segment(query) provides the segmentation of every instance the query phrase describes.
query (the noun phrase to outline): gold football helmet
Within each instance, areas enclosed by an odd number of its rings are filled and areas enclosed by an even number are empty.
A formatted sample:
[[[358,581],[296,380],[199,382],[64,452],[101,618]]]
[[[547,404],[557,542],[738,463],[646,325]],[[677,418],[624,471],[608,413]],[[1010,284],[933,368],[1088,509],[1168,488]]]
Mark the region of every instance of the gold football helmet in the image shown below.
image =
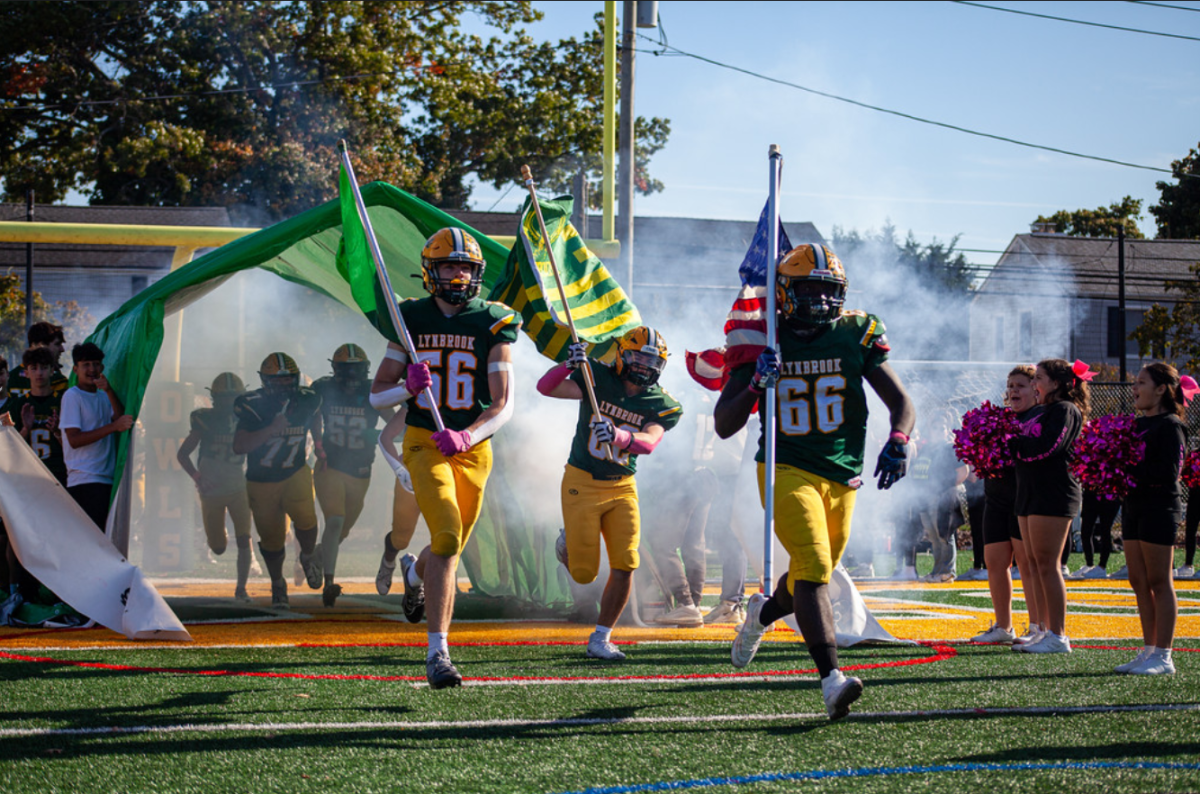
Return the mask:
[[[362,348],[353,343],[347,343],[338,347],[331,360],[335,380],[345,382],[363,380],[368,377],[370,362],[368,356]]]
[[[617,356],[615,362],[615,371],[618,376],[636,385],[646,387],[654,385],[664,369],[669,354],[667,346],[660,333],[647,326],[639,326],[628,331],[620,337],[617,343]]]
[[[226,408],[231,405],[235,399],[246,391],[243,381],[235,374],[231,372],[223,372],[216,377],[209,388],[213,401],[214,406],[222,406]]]
[[[777,268],[776,283],[777,309],[788,326],[802,333],[818,330],[837,321],[844,305],[848,284],[844,267],[834,252],[823,245],[800,244],[782,256]]]
[[[289,397],[299,388],[300,380],[300,370],[293,358],[283,352],[276,352],[267,356],[262,363],[259,373],[263,386],[263,391],[269,395],[281,398]]]
[[[461,305],[478,295],[486,265],[479,244],[472,235],[457,227],[448,227],[435,232],[426,242],[421,255],[424,288],[431,294],[452,305]],[[469,278],[441,279],[438,270],[440,265],[446,262],[471,264],[472,269]]]

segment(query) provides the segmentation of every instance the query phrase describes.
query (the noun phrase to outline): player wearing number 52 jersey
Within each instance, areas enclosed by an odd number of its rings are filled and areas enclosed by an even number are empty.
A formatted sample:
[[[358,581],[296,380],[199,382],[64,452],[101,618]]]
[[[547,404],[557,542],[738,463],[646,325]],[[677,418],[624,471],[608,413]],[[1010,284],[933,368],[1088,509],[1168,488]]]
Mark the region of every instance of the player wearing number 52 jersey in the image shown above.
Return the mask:
[[[626,658],[609,639],[630,594],[633,572],[639,566],[640,516],[634,475],[638,456],[651,454],[666,432],[678,423],[683,414],[681,405],[656,383],[669,355],[663,337],[652,328],[637,327],[625,333],[617,342],[617,358],[612,368],[598,363],[591,366],[600,416],[595,416],[586,394],[583,343],[571,344],[567,361],[549,370],[538,383],[539,393],[554,398],[580,400],[579,417],[561,488],[564,532],[556,548],[560,562],[567,566],[573,580],[582,584],[593,582],[599,573],[601,539],[607,547],[610,567],[597,625],[587,644],[587,656],[614,661]]]
[[[196,484],[201,506],[202,521],[208,545],[214,554],[223,554],[227,547],[226,513],[233,523],[237,553],[236,566],[237,578],[234,599],[243,602],[249,601],[246,585],[253,560],[251,546],[251,513],[247,493],[245,471],[245,455],[232,451],[238,421],[233,412],[234,401],[245,392],[244,383],[233,372],[224,372],[215,378],[209,390],[212,398],[212,407],[193,410],[190,419],[190,432],[178,450],[177,459],[180,465]],[[192,464],[191,454],[198,448],[198,464]]]
[[[264,360],[260,372],[263,388],[238,397],[233,407],[237,422],[233,451],[247,456],[247,491],[262,554],[272,581],[272,606],[288,609],[287,585],[282,573],[285,556],[286,518],[290,517],[301,549],[300,560],[310,587],[319,590],[322,585],[321,561],[315,552],[318,523],[315,509],[312,473],[307,463],[307,439],[311,433],[319,462],[324,456],[321,434],[321,398],[314,391],[300,386],[300,371],[294,360],[284,353],[272,353]]]
[[[369,359],[360,346],[348,342],[337,348],[331,360],[333,373],[314,382],[312,388],[321,398],[323,440],[326,457],[314,475],[316,493],[325,521],[321,544],[324,575],[323,604],[332,607],[343,589],[334,582],[339,548],[362,512],[370,478],[378,434],[375,428],[382,413],[370,405]],[[384,409],[384,419],[391,415],[391,409]]]
[[[462,679],[449,657],[447,637],[456,591],[455,574],[458,558],[481,511],[484,486],[493,464],[489,439],[513,414],[511,348],[519,333],[519,316],[506,306],[477,299],[485,265],[478,243],[462,229],[444,228],[428,238],[421,253],[425,287],[431,297],[401,303],[399,308],[415,349],[416,363],[397,345],[391,343],[371,389],[377,405],[407,403],[406,427],[403,443],[403,464],[411,477],[416,502],[430,530],[431,542],[416,559],[409,553],[400,559],[405,588],[403,607],[407,618],[415,623],[428,611],[427,679],[432,689],[459,686]],[[387,578],[388,554],[395,555],[389,536],[377,586]],[[438,431],[431,409],[431,397],[446,428]]]
[[[765,390],[774,389],[777,407],[774,472],[775,483],[773,511],[776,534],[789,554],[789,569],[770,598],[754,594],[731,652],[733,664],[742,668],[750,662],[768,625],[793,612],[820,675],[827,714],[834,720],[848,715],[850,704],[862,694],[863,682],[838,670],[833,613],[828,584],[848,542],[856,488],[860,487],[866,434],[867,406],[863,380],[870,384],[889,409],[892,432],[875,469],[880,488],[888,488],[905,473],[906,445],[916,417],[912,404],[886,360],[889,350],[881,320],[869,314],[842,310],[848,283],[841,261],[824,245],[802,244],[783,255],[773,273],[779,323],[778,349],[764,348],[756,361],[735,367],[713,414],[717,433],[725,439],[742,428],[755,405],[765,407]],[[765,493],[764,440],[760,435],[759,468],[760,493]]]

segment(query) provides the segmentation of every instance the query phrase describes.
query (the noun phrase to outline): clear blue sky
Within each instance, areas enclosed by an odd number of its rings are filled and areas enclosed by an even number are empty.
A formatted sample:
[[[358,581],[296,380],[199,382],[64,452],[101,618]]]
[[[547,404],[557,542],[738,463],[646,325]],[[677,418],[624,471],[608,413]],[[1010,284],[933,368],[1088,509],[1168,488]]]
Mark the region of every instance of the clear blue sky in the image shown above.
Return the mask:
[[[915,115],[1048,146],[1165,168],[1200,142],[1200,43],[1026,17],[946,2],[690,2],[666,0],[658,5],[669,43],[684,50],[809,87]],[[636,200],[637,215],[756,219],[766,197],[768,144],[778,143],[785,155],[783,213],[785,222],[811,220],[827,238],[835,225],[862,230],[880,227],[888,218],[903,234],[910,229],[924,242],[961,235],[960,248],[999,249],[1041,213],[1106,205],[1128,194],[1152,204],[1159,197],[1154,183],[1168,175],[1066,157],[921,124],[790,89],[683,57],[659,57],[640,51],[637,64],[636,113],[671,119],[671,141],[652,161],[651,173],[665,183],[665,192]],[[996,2],[991,5],[1200,38],[1200,13],[1125,2]],[[539,40],[579,35],[603,2],[535,2],[546,18],[528,29]],[[487,210],[503,191],[477,186],[472,205]],[[495,209],[515,209],[521,199],[514,190]],[[994,263],[995,255],[972,253],[972,262]],[[1164,0],[1172,4],[1200,9],[1198,0]],[[1154,221],[1147,213],[1140,226],[1153,237]]]

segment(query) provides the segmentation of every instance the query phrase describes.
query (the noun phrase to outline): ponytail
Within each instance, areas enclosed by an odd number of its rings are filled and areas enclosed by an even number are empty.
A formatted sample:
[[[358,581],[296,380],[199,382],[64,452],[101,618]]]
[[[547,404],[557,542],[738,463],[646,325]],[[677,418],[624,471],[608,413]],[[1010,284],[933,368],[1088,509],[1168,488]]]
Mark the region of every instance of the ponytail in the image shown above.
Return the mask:
[[[1181,419],[1184,419],[1187,396],[1186,391],[1176,368],[1163,362],[1154,362],[1146,365],[1143,369],[1149,376],[1156,386],[1166,386],[1165,390],[1161,400],[1164,413],[1174,414]]]
[[[1081,413],[1083,421],[1087,421],[1090,409],[1090,391],[1088,383],[1094,375],[1083,362],[1077,360],[1074,364],[1062,359],[1047,359],[1038,363],[1038,368],[1042,369],[1052,381],[1059,385],[1053,394],[1054,401],[1066,401],[1074,403]]]

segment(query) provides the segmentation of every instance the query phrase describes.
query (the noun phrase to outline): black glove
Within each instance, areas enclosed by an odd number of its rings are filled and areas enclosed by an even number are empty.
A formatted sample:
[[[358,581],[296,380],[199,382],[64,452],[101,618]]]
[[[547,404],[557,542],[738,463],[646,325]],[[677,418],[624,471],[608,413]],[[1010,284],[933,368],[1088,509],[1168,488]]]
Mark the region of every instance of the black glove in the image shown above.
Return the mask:
[[[896,438],[891,438],[884,446],[879,455],[876,468],[873,476],[878,477],[877,488],[885,490],[889,488],[896,482],[905,476],[907,469],[907,456],[906,445]]]

